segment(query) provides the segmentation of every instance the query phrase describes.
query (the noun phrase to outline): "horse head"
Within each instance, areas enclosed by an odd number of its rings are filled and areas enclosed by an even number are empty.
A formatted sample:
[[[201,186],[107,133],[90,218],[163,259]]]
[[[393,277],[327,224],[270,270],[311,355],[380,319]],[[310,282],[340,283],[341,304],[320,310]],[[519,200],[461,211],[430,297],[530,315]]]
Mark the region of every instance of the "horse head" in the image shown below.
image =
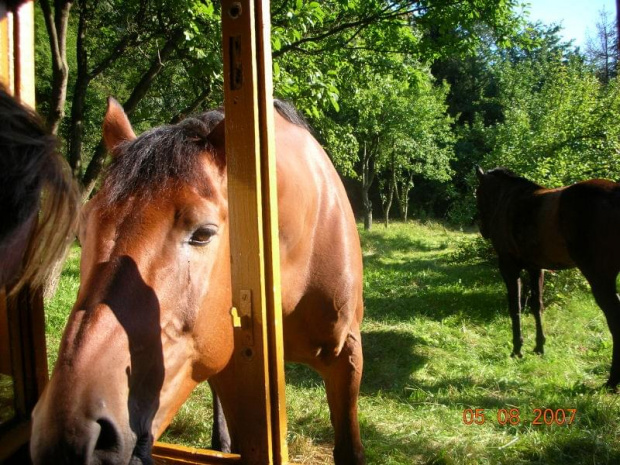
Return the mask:
[[[479,166],[475,166],[475,172],[479,183],[475,193],[478,215],[478,223],[481,235],[488,240],[490,236],[489,231],[489,220],[492,199],[489,191],[490,186],[489,177]]]
[[[50,381],[34,411],[31,453],[34,463],[148,463],[152,441],[160,435],[196,384],[222,369],[230,359],[233,348],[232,327],[228,313],[230,306],[230,284],[226,176],[223,140],[223,114],[214,112],[171,126],[160,127],[136,137],[126,115],[118,103],[110,99],[103,127],[104,141],[114,157],[101,189],[84,208],[79,236],[82,248],[80,268],[81,285],[63,336],[58,360]]]

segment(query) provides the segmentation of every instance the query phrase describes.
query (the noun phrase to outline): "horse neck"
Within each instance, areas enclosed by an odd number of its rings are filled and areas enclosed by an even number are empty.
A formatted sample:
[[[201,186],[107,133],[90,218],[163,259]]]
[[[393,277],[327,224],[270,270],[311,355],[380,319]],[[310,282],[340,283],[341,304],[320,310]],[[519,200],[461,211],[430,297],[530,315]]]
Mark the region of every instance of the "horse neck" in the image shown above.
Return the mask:
[[[499,189],[489,217],[489,225],[490,235],[494,243],[515,253],[520,249],[514,236],[514,226],[516,210],[522,201],[532,196],[534,192],[541,187],[533,183],[512,182],[507,186],[503,186]]]

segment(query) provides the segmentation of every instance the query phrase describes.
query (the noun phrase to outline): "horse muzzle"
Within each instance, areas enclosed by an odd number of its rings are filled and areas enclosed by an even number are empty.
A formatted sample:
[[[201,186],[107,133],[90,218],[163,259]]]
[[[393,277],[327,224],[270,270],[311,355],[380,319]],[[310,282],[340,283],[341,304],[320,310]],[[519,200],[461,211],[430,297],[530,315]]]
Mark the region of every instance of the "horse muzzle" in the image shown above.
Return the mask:
[[[104,401],[94,401],[87,409],[63,409],[54,404],[54,398],[47,398],[43,397],[38,403],[33,413],[32,433],[30,447],[32,461],[35,465],[42,464],[127,465],[143,465],[153,463],[150,456],[151,442],[149,433],[138,437],[131,430],[125,432],[107,409]]]

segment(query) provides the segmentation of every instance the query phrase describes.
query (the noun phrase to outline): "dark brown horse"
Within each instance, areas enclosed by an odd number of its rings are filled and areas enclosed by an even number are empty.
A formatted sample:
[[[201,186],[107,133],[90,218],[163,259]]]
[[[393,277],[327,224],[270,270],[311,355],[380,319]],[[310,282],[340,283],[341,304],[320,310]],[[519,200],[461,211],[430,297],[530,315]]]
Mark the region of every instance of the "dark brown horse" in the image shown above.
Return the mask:
[[[620,382],[620,303],[616,288],[616,278],[620,270],[620,184],[605,180],[595,179],[556,189],[547,189],[515,174],[507,169],[498,168],[485,172],[477,168],[479,183],[476,193],[481,234],[492,242],[499,258],[500,271],[507,288],[513,335],[513,356],[521,357],[522,339],[520,326],[521,292],[520,274],[523,269],[528,271],[531,283],[531,305],[536,323],[536,353],[543,354],[545,339],[542,326],[542,305],[543,269],[561,269],[578,267],[589,283],[596,302],[605,314],[613,340],[613,351],[610,375],[607,385],[615,389]]]
[[[234,418],[236,382],[227,366],[233,351],[233,328],[231,320],[230,265],[226,170],[223,113],[215,111],[169,126],[157,128],[136,137],[122,108],[111,99],[103,126],[104,138],[114,158],[100,192],[86,206],[80,236],[82,246],[80,291],[67,325],[52,378],[34,412],[31,451],[35,463],[109,463],[120,464],[149,462],[151,441],[159,437],[197,383],[208,379],[215,389],[229,420]],[[363,363],[360,327],[363,312],[361,250],[353,214],[341,181],[326,154],[289,106],[279,103],[276,118],[276,139],[285,356],[288,361],[307,363],[324,378],[335,437],[335,463],[358,464],[364,461],[357,416],[357,403]],[[234,451],[236,425],[229,422]]]
[[[57,151],[57,140],[49,134],[37,114],[22,105],[0,87],[0,288],[6,285],[10,294],[15,294],[27,282],[36,287],[44,283],[53,264],[62,256],[67,245],[73,237],[77,207],[77,192],[67,165]]]

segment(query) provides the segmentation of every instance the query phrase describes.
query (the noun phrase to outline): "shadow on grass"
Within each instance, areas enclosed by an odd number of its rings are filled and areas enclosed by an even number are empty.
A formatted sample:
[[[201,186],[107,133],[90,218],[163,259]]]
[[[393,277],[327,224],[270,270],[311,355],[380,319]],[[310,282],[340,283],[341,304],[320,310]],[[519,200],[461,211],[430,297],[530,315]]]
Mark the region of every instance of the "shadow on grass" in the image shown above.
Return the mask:
[[[364,258],[366,288],[365,292],[366,314],[368,318],[379,320],[409,321],[420,315],[439,322],[450,315],[461,315],[476,323],[486,324],[505,314],[506,296],[504,286],[495,263],[488,261],[473,261],[456,259],[456,255],[444,252],[450,243],[450,237],[440,234],[427,240],[400,234],[386,236],[381,233],[367,233],[363,236],[364,249],[370,251]]]
[[[360,425],[361,434],[366,453],[367,463],[380,465],[387,462],[407,464],[418,463],[440,463],[434,460],[441,456],[441,446],[434,442],[430,442],[423,435],[409,434],[390,435],[383,432],[372,423],[361,420]],[[297,430],[303,432],[312,431],[313,445],[325,450],[333,450],[333,429],[325,423],[319,425],[315,416],[308,415],[297,419],[295,425]]]
[[[368,318],[380,320],[395,320],[408,321],[419,315],[438,322],[451,315],[460,314],[477,323],[485,324],[505,315],[506,299],[505,291],[498,272],[490,267],[473,264],[454,264],[441,255],[434,259],[420,259],[395,263],[387,263],[380,257],[366,258],[366,265],[370,292],[366,292],[365,304]]]
[[[428,361],[427,357],[420,355],[419,348],[427,344],[407,332],[389,331],[371,331],[362,333],[364,349],[364,374],[361,391],[365,395],[372,395],[379,391],[401,392],[409,382],[411,376],[425,365]]]

